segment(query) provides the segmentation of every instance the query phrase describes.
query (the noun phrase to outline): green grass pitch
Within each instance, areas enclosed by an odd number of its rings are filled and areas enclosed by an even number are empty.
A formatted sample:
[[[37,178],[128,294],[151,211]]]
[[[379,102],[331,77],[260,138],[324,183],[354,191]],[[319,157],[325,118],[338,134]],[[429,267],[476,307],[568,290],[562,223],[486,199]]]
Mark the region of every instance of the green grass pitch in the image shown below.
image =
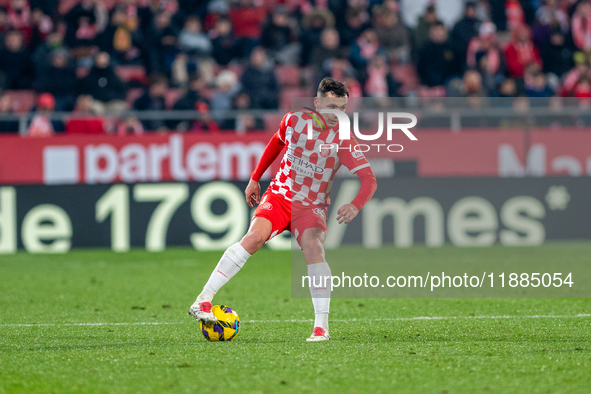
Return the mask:
[[[22,253],[0,257],[0,393],[76,392],[175,393],[215,392],[372,393],[588,393],[591,386],[591,299],[334,299],[331,306],[331,342],[305,343],[312,330],[312,307],[310,299],[290,299],[290,253],[264,250],[251,258],[243,270],[216,297],[215,302],[229,305],[239,313],[243,323],[237,339],[230,343],[208,343],[202,336],[195,321],[187,315],[187,309],[203,285],[221,254],[174,248],[163,253],[131,252],[123,255],[99,250],[76,251],[62,256],[35,256]],[[591,255],[591,244],[558,244],[535,248],[513,248],[459,249],[455,248],[390,250],[404,260],[460,257],[504,259],[508,254],[553,259],[563,257],[585,258]]]

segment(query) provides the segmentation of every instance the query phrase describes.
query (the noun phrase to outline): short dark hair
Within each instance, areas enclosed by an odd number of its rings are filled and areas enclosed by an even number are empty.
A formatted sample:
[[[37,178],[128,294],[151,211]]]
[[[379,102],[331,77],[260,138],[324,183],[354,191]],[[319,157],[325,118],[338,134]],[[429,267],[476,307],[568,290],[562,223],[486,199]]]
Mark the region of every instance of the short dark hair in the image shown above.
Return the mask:
[[[333,93],[336,97],[349,97],[349,91],[345,84],[332,77],[325,77],[320,83],[318,87],[317,93],[321,96],[325,96],[329,93]]]

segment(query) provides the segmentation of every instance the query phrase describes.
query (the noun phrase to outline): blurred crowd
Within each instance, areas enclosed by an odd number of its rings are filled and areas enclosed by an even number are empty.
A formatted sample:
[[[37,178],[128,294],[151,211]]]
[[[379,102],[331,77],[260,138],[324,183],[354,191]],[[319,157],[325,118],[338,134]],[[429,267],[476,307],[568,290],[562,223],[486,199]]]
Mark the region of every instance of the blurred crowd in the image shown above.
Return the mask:
[[[0,0],[0,115],[16,112],[13,98],[21,91],[34,91],[32,110],[37,113],[28,126],[29,135],[50,135],[56,132],[113,133],[124,134],[163,130],[189,130],[201,132],[264,130],[264,119],[251,116],[227,117],[228,112],[247,109],[284,110],[285,96],[311,93],[319,81],[328,75],[346,81],[353,97],[397,97],[415,95],[422,97],[575,97],[585,101],[591,99],[591,0],[200,0]],[[128,110],[162,110],[167,109],[199,111],[199,120],[142,120],[122,115]],[[57,121],[47,115],[54,111],[73,111],[67,122]],[[0,132],[18,132],[18,121],[2,121]]]

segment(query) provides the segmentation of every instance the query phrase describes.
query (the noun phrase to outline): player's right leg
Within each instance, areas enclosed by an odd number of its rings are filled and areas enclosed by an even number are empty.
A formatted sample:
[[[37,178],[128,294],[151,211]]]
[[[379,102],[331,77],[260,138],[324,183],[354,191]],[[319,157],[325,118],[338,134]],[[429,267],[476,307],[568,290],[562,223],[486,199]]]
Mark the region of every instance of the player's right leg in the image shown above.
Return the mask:
[[[244,265],[248,258],[262,247],[269,238],[273,230],[273,226],[270,220],[264,217],[259,217],[255,216],[251,223],[248,231],[241,241],[232,245],[225,251],[204,287],[194,303],[189,310],[189,314],[198,320],[207,321],[215,321],[217,320],[211,311],[211,302],[214,296],[222,286],[226,284]]]

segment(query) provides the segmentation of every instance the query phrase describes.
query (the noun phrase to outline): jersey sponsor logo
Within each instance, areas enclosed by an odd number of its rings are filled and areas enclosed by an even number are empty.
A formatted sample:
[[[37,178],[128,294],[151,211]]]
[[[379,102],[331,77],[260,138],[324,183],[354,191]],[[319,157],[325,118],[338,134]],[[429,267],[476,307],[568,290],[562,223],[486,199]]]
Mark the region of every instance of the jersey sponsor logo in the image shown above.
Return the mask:
[[[265,210],[272,210],[273,207],[271,203],[270,202],[266,202],[260,205],[260,209]]]
[[[292,169],[297,173],[305,176],[312,177],[316,174],[323,174],[325,170],[323,167],[313,164],[301,158],[297,157],[292,154],[288,153],[288,159],[291,163]]]
[[[312,211],[314,214],[325,220],[326,220],[326,212],[324,209],[320,208],[314,208]]]

